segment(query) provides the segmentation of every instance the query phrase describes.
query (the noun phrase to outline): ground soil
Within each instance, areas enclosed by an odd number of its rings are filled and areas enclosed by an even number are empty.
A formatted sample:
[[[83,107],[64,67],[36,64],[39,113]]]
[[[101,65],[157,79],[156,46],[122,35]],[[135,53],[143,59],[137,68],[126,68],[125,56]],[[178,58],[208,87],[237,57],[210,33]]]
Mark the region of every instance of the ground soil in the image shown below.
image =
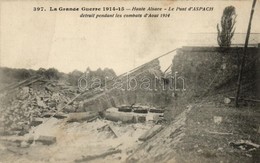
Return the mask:
[[[138,137],[151,128],[155,123],[150,123],[124,124],[100,119],[90,122],[79,122],[69,123],[53,118],[44,124],[30,130],[27,136],[33,135],[36,137],[43,134],[56,136],[57,140],[55,144],[48,146],[36,143],[26,147],[21,147],[21,142],[17,141],[4,140],[1,135],[0,150],[0,162],[73,162],[88,156],[100,154],[112,149],[119,149],[121,152],[92,160],[91,162],[174,162],[181,163],[198,162],[249,162],[260,162],[260,153],[259,149],[255,148],[248,149],[243,146],[235,147],[230,144],[243,140],[248,141],[256,144],[260,144],[259,134],[260,112],[258,105],[241,103],[239,108],[233,107],[234,103],[226,104],[220,101],[221,97],[212,97],[205,100],[203,100],[176,107],[176,105],[171,105],[166,108],[165,116],[167,121],[162,123],[164,129],[148,141],[144,142],[138,141]],[[117,137],[109,130],[97,130],[105,125],[109,125],[117,135]],[[215,117],[221,117],[221,120],[215,121]]]

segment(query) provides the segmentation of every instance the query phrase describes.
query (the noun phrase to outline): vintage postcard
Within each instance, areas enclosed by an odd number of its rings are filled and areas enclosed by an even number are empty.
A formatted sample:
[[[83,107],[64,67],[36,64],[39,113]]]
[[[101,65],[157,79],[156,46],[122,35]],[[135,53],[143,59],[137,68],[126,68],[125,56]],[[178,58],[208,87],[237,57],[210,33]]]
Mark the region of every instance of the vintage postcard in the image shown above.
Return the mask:
[[[61,163],[82,162],[105,163],[109,162],[130,163],[202,163],[210,162],[223,163],[227,162],[256,163],[260,162],[260,46],[260,2],[256,0],[162,0],[150,1],[142,0],[108,1],[58,0],[0,0],[0,163]]]

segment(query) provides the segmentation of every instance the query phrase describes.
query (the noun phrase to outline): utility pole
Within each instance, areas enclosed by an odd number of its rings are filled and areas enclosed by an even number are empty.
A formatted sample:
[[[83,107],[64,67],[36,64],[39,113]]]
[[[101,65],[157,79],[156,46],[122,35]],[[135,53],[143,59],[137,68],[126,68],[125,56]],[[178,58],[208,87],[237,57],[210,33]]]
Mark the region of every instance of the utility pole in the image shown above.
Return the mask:
[[[246,38],[244,47],[243,52],[243,54],[242,61],[239,67],[238,81],[237,88],[237,92],[235,102],[236,107],[240,106],[238,105],[240,90],[242,78],[242,75],[245,62],[245,58],[246,56],[247,50],[249,39],[251,28],[251,24],[254,12],[255,4],[256,4],[256,0],[253,0],[253,4],[252,5],[250,17],[248,26]]]

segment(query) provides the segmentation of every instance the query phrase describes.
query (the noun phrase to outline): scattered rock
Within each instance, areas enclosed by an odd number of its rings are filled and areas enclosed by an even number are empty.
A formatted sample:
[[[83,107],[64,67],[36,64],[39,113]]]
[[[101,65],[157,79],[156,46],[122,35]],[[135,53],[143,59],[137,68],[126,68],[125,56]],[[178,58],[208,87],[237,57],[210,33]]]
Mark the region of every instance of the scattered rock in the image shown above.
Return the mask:
[[[33,120],[31,122],[31,126],[37,126],[43,123],[43,118],[33,118]]]
[[[220,147],[216,150],[223,152],[223,148],[221,147]]]
[[[196,151],[199,153],[203,153],[203,151],[204,150],[200,149]]]
[[[72,113],[76,111],[76,108],[71,105],[68,105],[62,110],[69,113]]]
[[[218,116],[214,116],[213,119],[214,119],[214,123],[219,124],[222,122],[222,117]]]
[[[27,139],[27,143],[32,144],[34,140],[34,138],[35,137],[31,136]]]
[[[224,103],[226,104],[230,104],[231,103],[231,99],[229,98],[224,98]]]
[[[43,144],[44,145],[50,145],[56,143],[56,137],[52,136],[39,136],[39,138],[34,142],[38,143],[39,142]]]
[[[51,113],[51,117],[61,104],[63,107],[65,103],[71,99],[69,98],[75,95],[70,91],[72,90],[62,89],[67,86],[63,83],[57,85],[58,81],[52,81],[52,83],[48,83],[48,81],[41,80],[37,80],[37,81],[30,85],[22,86],[17,87],[11,91],[6,93],[5,96],[1,96],[0,103],[1,109],[1,113],[0,117],[1,121],[6,128],[5,133],[12,133],[9,131],[21,131],[28,127],[37,125],[42,122],[36,120],[35,122],[35,118],[40,118],[46,113]],[[74,108],[78,107],[78,103],[73,104]],[[31,82],[30,80],[26,82]]]
[[[40,107],[45,108],[47,107],[45,103],[38,97],[36,97],[37,101],[37,105]]]
[[[134,118],[136,123],[142,123],[146,122],[146,117],[144,116],[135,116]]]
[[[27,148],[31,145],[25,141],[22,141],[20,145],[21,148]]]
[[[246,156],[252,158],[252,155],[250,154],[246,154]]]
[[[153,115],[153,121],[156,122],[160,119],[160,116],[158,115]]]

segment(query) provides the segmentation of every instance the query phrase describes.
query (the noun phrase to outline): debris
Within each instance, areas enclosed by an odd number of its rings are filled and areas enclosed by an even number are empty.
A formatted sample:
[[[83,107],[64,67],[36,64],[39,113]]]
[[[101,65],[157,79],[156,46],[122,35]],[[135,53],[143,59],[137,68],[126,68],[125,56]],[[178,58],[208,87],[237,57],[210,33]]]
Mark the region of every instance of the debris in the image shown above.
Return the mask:
[[[15,154],[22,155],[26,154],[28,153],[22,150],[18,150],[20,149],[16,147],[7,147],[6,149],[11,152]]]
[[[246,156],[252,158],[252,155],[250,154],[246,154]]]
[[[45,85],[45,89],[48,91],[53,92],[55,91],[52,87],[46,86]]]
[[[153,115],[153,121],[156,122],[160,119],[160,116],[158,115]]]
[[[53,115],[54,118],[61,119],[67,118],[69,116],[67,114],[60,112],[56,113]]]
[[[20,143],[26,140],[24,137],[18,136],[1,136],[0,139],[1,141],[5,141],[16,142]]]
[[[213,119],[214,119],[214,123],[219,124],[222,122],[222,117],[218,116],[214,116]]]
[[[98,116],[98,112],[79,112],[77,113],[69,113],[68,115],[67,122],[76,122],[87,121],[92,119]]]
[[[146,117],[144,116],[140,116],[136,115],[138,116],[134,116],[134,122],[137,123],[142,123],[146,122]]]
[[[252,148],[247,151],[249,152],[258,150],[256,148]]]
[[[233,133],[228,133],[220,132],[206,131],[207,132],[211,134],[225,135],[233,135]]]
[[[216,150],[219,151],[223,152],[223,148],[221,147],[220,147]]]
[[[134,105],[133,106],[133,112],[138,113],[148,113],[149,107],[148,106]]]
[[[41,136],[43,135],[39,136],[39,138],[34,142],[39,142],[43,144],[44,145],[50,145],[56,143],[56,137],[52,136]]]
[[[40,77],[36,79],[29,82],[30,83],[25,83],[24,87],[25,86],[28,86],[40,80],[42,77]]]
[[[26,140],[27,143],[32,144],[34,140],[34,138],[35,137],[31,136]]]
[[[80,93],[77,95],[72,99],[68,102],[66,102],[68,103],[57,111],[59,111],[63,110],[65,107],[73,103],[73,101],[74,101],[83,94],[83,93],[84,92]]]
[[[41,122],[42,124],[44,120],[42,119],[44,118],[33,118],[33,120],[31,122],[31,126],[37,126],[41,124]]]
[[[98,116],[96,116],[88,120],[87,121],[87,122],[91,122],[96,120],[96,119],[100,118],[99,114]]]
[[[48,112],[49,113],[44,113],[42,116],[42,117],[49,118],[53,116],[54,117],[58,119],[63,119],[68,117],[68,115],[64,113],[60,112],[56,113]]]
[[[29,97],[29,87],[23,87],[21,91],[20,92],[19,96],[17,96],[17,99],[22,100],[24,100]]]
[[[30,78],[17,83],[18,84],[12,84],[5,88],[0,90],[1,92],[4,91],[8,90],[12,90],[18,87],[26,85],[31,84],[41,79],[43,77],[36,76],[34,76]],[[34,79],[36,80],[31,80]]]
[[[224,98],[224,103],[227,104],[231,103],[231,99],[229,98]]]
[[[203,151],[204,150],[200,149],[196,152],[201,153],[203,153]]]
[[[250,150],[254,148],[256,148],[256,149],[260,147],[260,145],[259,145],[247,140],[241,140],[237,142],[231,142],[229,143],[232,147],[240,149]]]
[[[154,107],[150,108],[149,112],[154,113],[164,113],[164,109],[158,109]]]
[[[40,107],[46,108],[47,107],[45,103],[40,99],[41,98],[37,96],[36,98],[37,102],[37,105]]]
[[[5,130],[3,134],[7,133],[10,134],[17,134],[16,130],[22,135],[28,132],[31,126],[36,126],[42,122],[34,118],[50,117],[61,118],[66,118],[67,116],[63,113],[56,111],[63,108],[74,94],[73,91],[69,90],[63,89],[67,85],[63,84],[58,85],[59,81],[52,81],[52,84],[48,81],[42,80],[38,77],[33,77],[17,84],[13,84],[5,90],[10,90],[7,92],[5,92],[5,96],[1,96],[0,102],[1,108],[1,113],[0,117],[1,123],[5,126]],[[73,108],[77,108],[78,103],[73,103]]]
[[[92,155],[84,157],[81,159],[75,160],[75,162],[85,162],[101,158],[105,158],[107,156],[115,154],[120,153],[123,151],[119,149],[109,149],[108,151],[97,155]]]
[[[138,138],[138,140],[143,141],[145,141],[151,138],[161,131],[163,129],[162,125],[156,125],[153,127]]]
[[[63,111],[71,113],[76,111],[76,108],[71,105],[67,105],[63,110]]]
[[[29,143],[25,142],[27,141],[22,141],[20,145],[21,148],[28,148],[30,146]]]
[[[175,129],[169,136],[170,138],[174,138],[181,133],[183,129],[181,125],[180,127]]]
[[[125,113],[117,112],[111,112],[107,111],[105,112],[104,113],[104,117],[105,119],[117,122],[120,121],[126,123],[134,123],[134,115],[129,114]]]
[[[113,134],[113,138],[117,138],[118,136],[117,135],[111,127],[111,126],[107,124],[105,125],[104,126],[97,129],[99,131],[108,131],[112,133]]]
[[[118,108],[118,111],[123,112],[132,112],[132,110],[131,106],[122,106]]]

